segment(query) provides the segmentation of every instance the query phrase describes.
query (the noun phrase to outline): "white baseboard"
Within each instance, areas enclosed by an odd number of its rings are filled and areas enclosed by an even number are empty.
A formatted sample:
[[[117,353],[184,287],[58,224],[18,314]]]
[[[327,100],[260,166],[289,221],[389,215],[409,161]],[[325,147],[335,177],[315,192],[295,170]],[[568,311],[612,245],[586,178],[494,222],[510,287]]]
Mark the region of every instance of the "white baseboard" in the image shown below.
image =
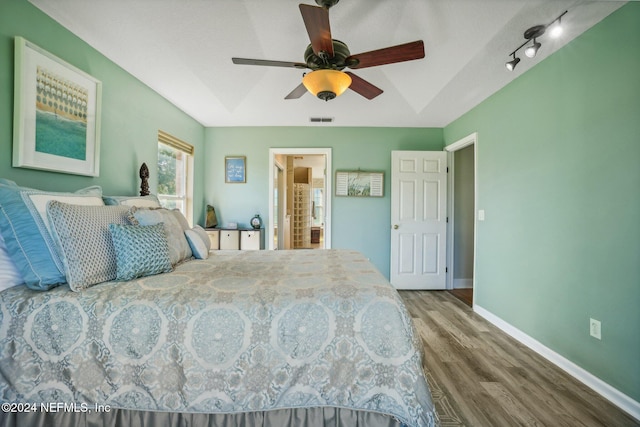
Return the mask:
[[[473,288],[473,281],[472,277],[467,279],[453,279],[453,288],[456,289],[464,289]]]
[[[636,401],[572,362],[544,345],[487,310],[476,304],[474,304],[473,308],[475,312],[487,320],[509,335],[556,365],[595,391],[633,417],[637,420],[640,420],[640,402]]]

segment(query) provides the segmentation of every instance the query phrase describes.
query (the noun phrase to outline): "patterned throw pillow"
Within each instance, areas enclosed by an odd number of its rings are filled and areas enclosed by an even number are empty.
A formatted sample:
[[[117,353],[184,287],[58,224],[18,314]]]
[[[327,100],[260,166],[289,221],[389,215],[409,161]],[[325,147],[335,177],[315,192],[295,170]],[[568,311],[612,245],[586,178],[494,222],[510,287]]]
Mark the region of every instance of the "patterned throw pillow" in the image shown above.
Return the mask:
[[[163,208],[144,208],[130,207],[128,218],[131,224],[138,225],[152,225],[160,223],[164,223],[165,230],[169,246],[169,251],[171,262],[174,266],[187,259],[192,257],[192,252],[185,236],[184,231],[174,212],[171,210]]]
[[[205,230],[201,226],[196,225],[193,229],[189,229],[184,231],[185,235],[190,246],[193,254],[197,259],[207,259],[209,255],[209,251],[211,247],[211,242],[209,237]]]
[[[169,248],[163,223],[146,226],[114,224],[109,224],[109,230],[111,234],[116,254],[117,271],[116,280],[130,280],[140,277],[168,272],[172,271],[172,265],[169,256]]]
[[[80,291],[95,284],[116,279],[117,270],[116,256],[108,224],[116,223],[121,224],[127,224],[127,214],[129,207],[125,206],[84,206],[67,204],[56,201],[50,201],[47,206],[47,213],[54,238],[62,256],[67,281],[72,291]]]

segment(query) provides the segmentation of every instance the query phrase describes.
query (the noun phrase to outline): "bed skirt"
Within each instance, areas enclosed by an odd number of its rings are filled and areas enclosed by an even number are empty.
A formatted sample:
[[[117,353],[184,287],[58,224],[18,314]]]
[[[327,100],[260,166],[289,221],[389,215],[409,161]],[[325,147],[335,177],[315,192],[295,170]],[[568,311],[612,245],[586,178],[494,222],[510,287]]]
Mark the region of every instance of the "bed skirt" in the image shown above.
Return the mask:
[[[285,409],[257,412],[222,414],[187,413],[177,413],[133,410],[112,408],[109,412],[68,412],[48,413],[42,412],[20,413],[0,413],[0,427],[19,427],[23,426],[38,427],[116,427],[124,426],[131,427],[153,426],[174,427],[281,427],[285,426],[306,427],[403,427],[402,423],[388,415],[372,412],[358,411],[346,408],[324,407],[302,408]]]

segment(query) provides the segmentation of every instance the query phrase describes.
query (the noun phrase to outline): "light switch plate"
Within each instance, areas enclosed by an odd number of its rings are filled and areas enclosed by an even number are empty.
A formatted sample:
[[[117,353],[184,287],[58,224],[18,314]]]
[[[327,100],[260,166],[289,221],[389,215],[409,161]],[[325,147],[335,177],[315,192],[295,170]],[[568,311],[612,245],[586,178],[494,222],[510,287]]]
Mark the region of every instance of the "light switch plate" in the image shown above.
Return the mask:
[[[601,338],[601,322],[595,319],[591,318],[590,319],[590,335],[595,338],[600,340]]]
[[[479,210],[478,211],[478,221],[484,221],[485,219],[485,210],[481,209]]]

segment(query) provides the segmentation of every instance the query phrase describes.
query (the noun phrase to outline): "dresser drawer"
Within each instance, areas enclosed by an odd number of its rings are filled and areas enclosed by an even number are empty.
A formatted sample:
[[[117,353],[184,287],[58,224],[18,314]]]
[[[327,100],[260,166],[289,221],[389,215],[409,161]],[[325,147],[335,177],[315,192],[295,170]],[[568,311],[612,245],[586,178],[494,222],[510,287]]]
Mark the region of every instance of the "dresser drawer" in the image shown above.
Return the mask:
[[[220,236],[220,230],[216,229],[205,229],[209,237],[211,244],[211,250],[218,250],[219,248]]]
[[[220,230],[220,235],[219,246],[220,250],[238,250],[240,247],[240,230]]]
[[[242,230],[240,234],[240,250],[261,250],[261,230]]]

